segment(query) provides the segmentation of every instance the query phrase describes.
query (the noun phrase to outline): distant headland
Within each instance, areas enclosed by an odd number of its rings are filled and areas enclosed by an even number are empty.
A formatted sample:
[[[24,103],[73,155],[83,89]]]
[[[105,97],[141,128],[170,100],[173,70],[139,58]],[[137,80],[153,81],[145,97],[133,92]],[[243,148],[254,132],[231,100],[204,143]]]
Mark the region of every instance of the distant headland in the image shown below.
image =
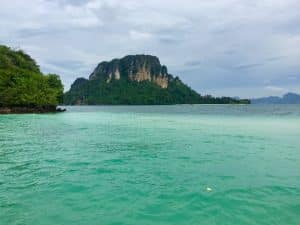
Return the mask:
[[[300,104],[300,95],[295,93],[287,93],[281,97],[275,96],[266,97],[253,99],[252,98],[251,103],[256,104]]]

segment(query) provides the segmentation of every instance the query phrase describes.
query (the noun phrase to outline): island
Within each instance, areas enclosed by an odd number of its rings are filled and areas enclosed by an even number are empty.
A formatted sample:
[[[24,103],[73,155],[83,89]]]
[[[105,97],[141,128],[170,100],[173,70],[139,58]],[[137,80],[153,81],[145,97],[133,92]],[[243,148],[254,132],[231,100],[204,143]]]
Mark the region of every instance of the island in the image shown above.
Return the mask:
[[[114,59],[109,62],[101,62],[90,75],[88,79],[84,78],[79,78],[72,84],[70,90],[64,94],[64,104],[69,105],[159,105],[182,104],[250,104],[250,101],[246,99],[236,99],[228,97],[213,97],[209,95],[202,96],[181,81],[179,77],[175,77],[168,73],[167,67],[161,64],[158,57],[149,55],[129,55],[119,59]]]
[[[59,76],[55,74],[44,75],[35,61],[27,54],[21,50],[15,50],[3,45],[0,45],[0,114],[19,113],[39,113],[60,112],[65,110],[57,108],[58,104],[63,102],[63,92],[64,88]]]
[[[287,93],[282,96],[283,97],[273,96],[260,98],[252,99],[251,102],[253,104],[300,104],[300,95],[295,93]]]

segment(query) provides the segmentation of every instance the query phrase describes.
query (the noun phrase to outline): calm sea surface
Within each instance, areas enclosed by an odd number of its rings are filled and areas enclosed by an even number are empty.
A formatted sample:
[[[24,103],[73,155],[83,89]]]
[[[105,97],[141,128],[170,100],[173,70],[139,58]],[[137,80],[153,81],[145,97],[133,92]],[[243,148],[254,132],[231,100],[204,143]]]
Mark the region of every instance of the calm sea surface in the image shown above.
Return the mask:
[[[173,224],[184,225],[199,225],[226,224],[231,225],[260,224],[300,225],[300,106],[284,105],[261,106],[257,105],[244,106],[236,105],[182,105],[178,106],[135,106],[69,107],[67,113],[40,115],[0,115],[0,225],[7,225],[130,225]]]

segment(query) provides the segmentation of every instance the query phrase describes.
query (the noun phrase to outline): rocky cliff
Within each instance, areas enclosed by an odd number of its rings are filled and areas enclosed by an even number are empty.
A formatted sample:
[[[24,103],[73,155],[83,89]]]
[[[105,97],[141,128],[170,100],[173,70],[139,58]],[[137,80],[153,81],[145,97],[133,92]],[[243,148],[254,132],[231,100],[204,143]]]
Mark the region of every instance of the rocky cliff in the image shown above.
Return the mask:
[[[90,75],[89,79],[79,78],[73,83],[70,90],[64,95],[64,103],[68,105],[79,105],[124,104],[128,105],[157,104],[188,104],[211,103],[239,103],[239,100],[235,100],[230,98],[214,98],[210,96],[202,96],[183,83],[180,79],[169,74],[166,66],[162,65],[157,57],[148,55],[130,55],[120,59],[115,59],[109,62],[101,62]]]
[[[152,82],[156,84],[162,88],[167,88],[169,80],[171,77],[167,71],[167,66],[161,65],[159,60],[157,57],[148,55],[131,55],[125,57],[121,59],[115,59],[109,62],[103,62],[98,65],[89,78],[90,80],[101,79],[105,79],[108,84],[113,80],[127,79],[133,81],[141,82],[142,81],[148,81]]]

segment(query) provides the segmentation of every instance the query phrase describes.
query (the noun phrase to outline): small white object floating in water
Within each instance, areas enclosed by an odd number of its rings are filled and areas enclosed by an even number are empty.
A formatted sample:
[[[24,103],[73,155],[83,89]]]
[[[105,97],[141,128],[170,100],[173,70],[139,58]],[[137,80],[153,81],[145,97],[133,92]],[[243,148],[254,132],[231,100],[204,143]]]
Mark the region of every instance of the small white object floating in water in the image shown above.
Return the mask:
[[[206,189],[207,192],[211,192],[212,190],[212,188],[208,187]]]

